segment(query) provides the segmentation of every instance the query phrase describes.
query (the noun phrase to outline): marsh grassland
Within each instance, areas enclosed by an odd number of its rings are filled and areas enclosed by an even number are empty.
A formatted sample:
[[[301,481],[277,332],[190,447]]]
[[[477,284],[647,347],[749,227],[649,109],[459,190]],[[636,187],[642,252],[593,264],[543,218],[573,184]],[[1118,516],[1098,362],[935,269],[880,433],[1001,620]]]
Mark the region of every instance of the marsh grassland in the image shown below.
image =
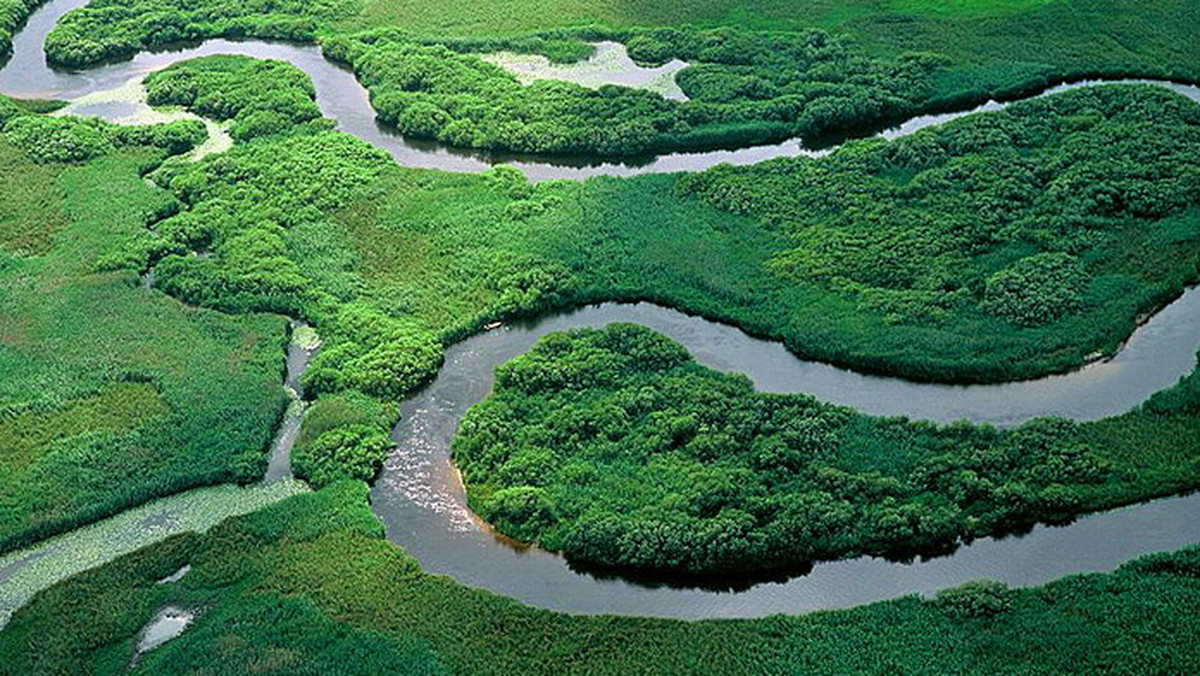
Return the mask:
[[[923,598],[914,594],[837,612],[701,621],[552,613],[434,574],[389,540],[367,497],[385,461],[407,451],[390,437],[402,403],[438,375],[450,346],[473,334],[593,303],[648,301],[780,343],[794,355],[880,378],[979,387],[1069,374],[1119,353],[1136,328],[1200,281],[1200,107],[1190,88],[1114,83],[1033,96],[1064,80],[1136,78],[1200,82],[1199,5],[1185,0],[942,0],[434,1],[95,0],[64,15],[43,42],[54,80],[88,90],[70,102],[0,98],[0,621],[0,674],[212,673],[989,674],[1199,672],[1200,553],[1194,546],[1024,590],[979,580]],[[640,325],[617,325],[552,334],[498,368],[494,392],[467,412],[452,445],[471,509],[500,534],[622,578],[653,573],[678,585],[717,575],[740,577],[727,593],[834,558],[942,553],[964,542],[1200,488],[1200,391],[1193,371],[1131,410],[1090,422],[1044,417],[1009,428],[872,416],[806,395],[759,393],[745,376],[702,368],[682,346]],[[823,152],[692,172],[533,182],[512,166],[465,173],[399,166],[387,151],[341,130],[310,76],[291,62],[254,58],[256,39],[315,43],[378,115],[377,135],[435,158],[521,156],[637,172],[651,156],[794,142]],[[124,58],[216,37],[241,40],[239,50],[137,69]],[[1013,102],[889,140],[874,133],[920,115],[970,109],[992,98]],[[0,53],[7,53],[33,2],[0,0]],[[145,626],[165,613],[176,615],[178,634],[140,653]],[[122,87],[86,89],[93,68]],[[295,480],[262,483],[270,461]],[[271,459],[278,429],[296,437]],[[479,555],[512,555],[494,542]],[[285,356],[303,348],[306,370]]]

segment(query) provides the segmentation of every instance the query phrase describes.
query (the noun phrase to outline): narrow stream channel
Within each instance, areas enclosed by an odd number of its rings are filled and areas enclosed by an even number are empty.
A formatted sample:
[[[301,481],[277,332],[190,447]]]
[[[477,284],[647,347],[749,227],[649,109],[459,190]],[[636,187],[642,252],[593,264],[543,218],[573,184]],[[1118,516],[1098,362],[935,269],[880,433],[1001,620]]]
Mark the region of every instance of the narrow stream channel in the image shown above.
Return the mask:
[[[373,508],[385,523],[389,539],[405,547],[429,572],[449,574],[466,585],[483,587],[536,606],[581,613],[613,613],[681,617],[750,617],[849,606],[909,593],[926,593],[974,579],[993,578],[1015,585],[1037,585],[1070,573],[1109,570],[1140,554],[1177,548],[1200,540],[1200,496],[1165,499],[1084,518],[1065,528],[1040,527],[1019,538],[980,540],[950,556],[913,563],[897,563],[871,558],[821,564],[804,576],[755,584],[732,582],[720,590],[596,577],[571,570],[561,557],[535,549],[516,549],[492,536],[465,508],[461,485],[449,461],[449,445],[462,413],[489,392],[495,366],[526,350],[542,334],[566,328],[629,321],[647,325],[683,343],[703,364],[748,374],[760,389],[777,392],[806,392],[874,414],[1011,425],[1038,415],[1060,415],[1085,420],[1123,412],[1192,370],[1200,337],[1200,292],[1193,290],[1152,318],[1114,359],[1067,374],[1028,382],[980,386],[929,385],[863,375],[795,358],[778,344],[751,338],[737,330],[650,305],[606,305],[565,313],[475,336],[448,349],[446,364],[432,384],[402,406],[402,419],[394,433],[398,446],[372,491]],[[214,54],[236,54],[289,61],[312,77],[321,110],[343,130],[387,151],[402,165],[456,171],[480,171],[500,161],[515,165],[535,180],[705,169],[721,162],[748,164],[773,157],[830,152],[805,148],[799,140],[735,150],[669,154],[641,162],[610,162],[587,158],[538,158],[488,155],[405,139],[377,122],[366,92],[349,71],[323,58],[317,46],[249,41],[211,40],[199,46],[141,54],[131,60],[73,73],[48,69],[41,49],[45,36],[61,15],[88,0],[53,0],[38,9],[14,39],[14,54],[0,73],[0,92],[14,96],[70,98],[113,89],[180,60]],[[914,118],[880,134],[891,139],[980,110],[996,110],[1008,104],[991,102],[973,110]],[[290,472],[290,448],[300,421],[297,414],[294,429],[284,425],[265,480],[269,482]],[[71,552],[56,550],[37,560],[26,550],[0,560],[10,578]],[[289,383],[297,387],[308,356],[289,353]],[[1152,82],[1200,102],[1200,87]],[[1054,87],[1048,93],[1097,83],[1085,82]],[[62,538],[43,546],[64,547]]]
[[[284,385],[290,400],[271,447],[267,468],[263,482],[268,484],[292,477],[291,453],[298,437],[307,406],[303,398],[302,376],[321,345],[315,333],[307,324],[293,320],[290,329],[291,334],[287,350],[285,381]]]

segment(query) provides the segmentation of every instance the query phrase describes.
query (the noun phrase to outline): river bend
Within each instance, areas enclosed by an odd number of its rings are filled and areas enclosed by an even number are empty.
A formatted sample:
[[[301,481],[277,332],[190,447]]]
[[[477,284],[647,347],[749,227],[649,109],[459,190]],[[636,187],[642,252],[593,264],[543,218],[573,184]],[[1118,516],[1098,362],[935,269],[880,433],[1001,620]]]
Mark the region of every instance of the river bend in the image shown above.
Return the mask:
[[[1151,319],[1114,358],[1064,375],[1001,385],[956,386],[912,383],[898,379],[864,375],[796,358],[777,343],[750,338],[736,329],[652,305],[605,304],[475,336],[449,348],[445,365],[432,384],[402,405],[403,418],[393,433],[398,446],[372,491],[373,507],[385,524],[388,537],[418,558],[425,569],[541,607],[577,613],[613,613],[681,617],[749,617],[849,606],[911,593],[927,593],[978,578],[998,579],[1014,585],[1037,585],[1071,573],[1109,570],[1140,554],[1177,548],[1200,540],[1200,496],[1171,498],[1086,517],[1066,527],[1039,527],[1023,537],[979,540],[944,558],[900,564],[870,557],[819,564],[808,575],[756,584],[734,583],[718,590],[599,577],[572,571],[561,557],[540,550],[516,548],[489,533],[466,509],[461,484],[449,461],[449,444],[464,410],[487,395],[495,366],[523,352],[547,332],[578,326],[601,326],[612,321],[631,321],[649,326],[684,344],[702,364],[748,374],[762,391],[808,393],[873,414],[1012,425],[1042,414],[1085,420],[1121,413],[1192,370],[1200,337],[1200,292],[1192,290]],[[721,163],[748,164],[775,157],[825,154],[832,149],[811,150],[798,140],[731,150],[667,154],[642,162],[613,162],[596,159],[493,156],[406,139],[376,121],[367,93],[348,70],[325,59],[316,45],[210,39],[199,46],[142,53],[132,59],[72,73],[47,67],[41,44],[60,17],[88,0],[53,0],[37,9],[14,39],[14,54],[0,71],[0,92],[11,96],[70,99],[117,88],[180,60],[215,54],[235,54],[288,61],[312,77],[321,111],[346,132],[389,152],[401,165],[456,171],[481,171],[500,161],[515,165],[534,180],[699,170]],[[1001,109],[1008,103],[990,102],[971,110],[917,117],[879,134],[888,139],[974,112]],[[1200,103],[1200,88],[1164,82],[1150,82],[1172,89]],[[269,478],[287,475],[286,458],[280,454]],[[1040,95],[1098,83],[1082,82],[1056,86]],[[122,117],[119,105],[96,114]]]

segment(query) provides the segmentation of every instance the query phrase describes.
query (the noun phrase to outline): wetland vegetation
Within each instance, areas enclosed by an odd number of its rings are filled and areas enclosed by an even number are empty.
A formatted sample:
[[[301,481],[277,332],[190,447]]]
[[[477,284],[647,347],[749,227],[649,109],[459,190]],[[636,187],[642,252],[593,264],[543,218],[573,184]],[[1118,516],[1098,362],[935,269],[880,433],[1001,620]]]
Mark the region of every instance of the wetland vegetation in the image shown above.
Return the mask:
[[[1130,0],[1106,0],[1103,10],[1077,2],[1034,3],[1019,13],[970,1],[946,12],[945,2],[851,2],[836,14],[822,2],[806,11],[821,21],[804,22],[794,8],[749,11],[744,2],[725,0],[671,8],[666,19],[643,5],[577,15],[545,0],[510,3],[477,16],[489,3],[469,3],[455,11],[429,7],[422,21],[397,23],[374,12],[393,3],[333,0],[317,3],[207,3],[201,8],[182,0],[98,0],[67,15],[49,36],[45,49],[52,62],[78,67],[174,43],[216,37],[249,37],[320,41],[327,57],[350,64],[371,93],[379,117],[408,135],[465,147],[522,152],[627,155],[760,143],[846,131],[1044,87],[1058,81],[1087,77],[1141,75],[1195,81],[1194,38],[1185,27],[1199,18],[1189,2],[1178,0],[1132,9]],[[613,39],[626,42],[635,61],[655,65],[677,58],[693,64],[677,75],[688,102],[667,101],[652,93],[610,86],[596,92],[572,83],[541,81],[522,86],[515,76],[478,58],[478,53],[504,50],[542,54],[556,61],[576,61],[591,53],[584,40]],[[527,14],[525,30],[496,30],[497,20]],[[484,16],[493,30],[482,32],[472,25]],[[750,20],[751,15],[775,16],[777,21]]]
[[[285,335],[283,321],[262,315],[236,317],[189,307],[139,286],[139,243],[151,236],[146,225],[180,207],[170,193],[142,182],[141,173],[203,139],[203,126],[193,122],[153,128],[118,128],[95,122],[22,115],[8,119],[0,136],[3,224],[0,228],[0,448],[0,551],[7,551],[151,499],[203,484],[254,479],[265,465],[264,451],[284,402],[278,383]]]
[[[1097,86],[1015,104],[898,139],[849,142],[828,155],[686,174],[534,183],[506,166],[475,175],[409,169],[322,118],[312,81],[289,63],[220,55],[177,63],[144,78],[149,103],[182,108],[228,127],[234,147],[196,160],[185,155],[208,137],[198,119],[137,127],[51,114],[62,102],[0,100],[0,556],[197,485],[258,482],[288,398],[280,385],[290,320],[311,323],[325,342],[304,378],[306,407],[295,448],[294,472],[315,489],[198,533],[176,535],[46,588],[46,581],[113,558],[93,546],[77,561],[43,560],[50,574],[0,592],[0,600],[32,598],[0,633],[0,673],[115,673],[128,667],[140,629],[164,607],[196,612],[183,634],[138,657],[138,668],[157,673],[331,672],[476,673],[897,673],[1114,673],[1149,664],[1180,674],[1197,671],[1197,549],[1144,557],[1110,574],[1077,576],[1031,590],[978,582],[925,599],[911,596],[844,611],[733,622],[558,615],[422,572],[415,560],[384,539],[365,492],[389,452],[398,403],[438,372],[446,346],[489,325],[605,300],[657,302],[780,341],[798,355],[868,372],[926,381],[993,383],[1063,372],[1115,352],[1137,324],[1200,278],[1200,105],[1152,86]],[[620,2],[385,0],[260,1],[97,0],[64,16],[44,44],[50,63],[78,68],[211,37],[313,41],[362,81],[381,120],[408,137],[479,150],[619,157],[803,138],[833,140],[915,115],[1030,93],[1067,79],[1138,76],[1200,82],[1196,4],[1182,0],[921,0]],[[619,326],[553,336],[500,370],[496,394],[469,414],[455,448],[474,508],[503,532],[599,565],[703,574],[779,568],[862,553],[896,555],[1198,487],[1196,373],[1126,414],[1088,423],[1041,419],[1011,430],[874,418],[801,395],[761,395],[744,378],[702,369],[677,345],[643,328]],[[480,56],[507,51],[578,63],[598,40],[617,40],[645,67],[681,59],[678,101],[644,90],[540,80],[527,84]],[[197,516],[200,525],[301,490],[277,483]],[[36,3],[0,0],[0,56]]]
[[[548,334],[529,352],[498,368],[494,393],[464,417],[453,447],[472,508],[502,533],[559,551],[581,563],[617,568],[709,574],[801,566],[816,560],[863,555],[899,556],[948,550],[961,541],[1199,486],[1200,376],[1196,373],[1126,415],[1081,425],[1058,419],[1038,419],[1008,431],[962,423],[945,425],[868,416],[806,396],[759,394],[744,375],[719,373],[696,364],[680,345],[637,324]]]
[[[1135,672],[1122,666],[1152,663],[1167,673],[1189,673],[1200,663],[1192,619],[1200,612],[1196,548],[1131,561],[1114,573],[1075,576],[1035,589],[1012,589],[979,583],[927,599],[911,596],[848,610],[748,620],[685,621],[630,617],[564,615],[525,607],[515,601],[423,573],[412,558],[382,539],[361,483],[341,483],[226,522],[204,535],[180,535],[41,592],[0,634],[0,674],[123,673],[140,629],[164,606],[204,609],[184,634],[141,657],[141,668],[156,674],[277,672],[449,674],[574,673],[581,674],[676,673],[766,674],[797,671],[816,674],[887,674],[935,669],[944,674],[1031,674]],[[192,568],[177,584],[156,584],[186,564]]]

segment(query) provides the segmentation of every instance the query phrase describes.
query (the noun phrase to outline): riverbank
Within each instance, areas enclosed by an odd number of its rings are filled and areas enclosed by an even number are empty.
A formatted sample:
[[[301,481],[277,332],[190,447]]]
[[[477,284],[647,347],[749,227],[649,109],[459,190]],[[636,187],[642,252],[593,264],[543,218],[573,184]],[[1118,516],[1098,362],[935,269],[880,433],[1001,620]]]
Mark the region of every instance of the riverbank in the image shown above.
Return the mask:
[[[1133,561],[1112,574],[1075,576],[1028,591],[978,584],[930,601],[911,596],[849,610],[747,620],[684,621],[621,617],[580,617],[541,610],[422,571],[415,560],[381,538],[361,484],[340,484],[225,523],[207,534],[177,537],[75,578],[40,595],[0,635],[0,673],[121,673],[132,657],[139,630],[165,606],[199,610],[194,622],[180,636],[141,656],[139,668],[159,675],[209,670],[232,674],[268,670],[350,674],[677,674],[681,673],[768,674],[797,671],[832,675],[935,671],[940,674],[1036,675],[1137,673],[1147,663],[1169,673],[1191,673],[1200,661],[1192,623],[1200,611],[1195,548]],[[192,569],[175,584],[156,584],[190,561]]]

